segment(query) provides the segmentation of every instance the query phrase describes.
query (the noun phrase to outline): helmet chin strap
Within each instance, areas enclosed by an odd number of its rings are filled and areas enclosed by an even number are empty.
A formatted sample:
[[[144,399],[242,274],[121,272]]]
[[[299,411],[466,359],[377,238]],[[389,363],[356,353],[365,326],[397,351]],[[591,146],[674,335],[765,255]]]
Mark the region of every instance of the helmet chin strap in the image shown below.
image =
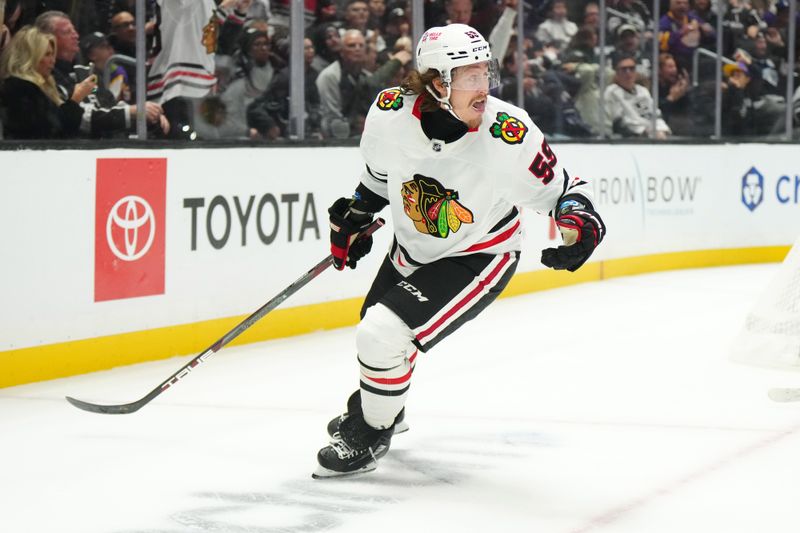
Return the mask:
[[[431,95],[439,102],[442,108],[446,110],[454,117],[458,120],[466,124],[464,120],[456,114],[450,101],[451,91],[451,87],[449,82],[444,82],[443,80],[443,84],[446,89],[446,96],[444,97],[439,96],[438,92],[433,88],[427,85],[426,88]]]

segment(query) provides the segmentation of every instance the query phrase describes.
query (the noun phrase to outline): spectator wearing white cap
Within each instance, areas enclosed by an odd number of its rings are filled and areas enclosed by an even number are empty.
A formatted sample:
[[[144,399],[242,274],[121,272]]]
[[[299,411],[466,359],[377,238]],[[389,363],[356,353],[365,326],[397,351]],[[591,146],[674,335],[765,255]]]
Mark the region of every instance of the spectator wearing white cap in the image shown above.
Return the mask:
[[[607,34],[612,40],[617,33],[619,27],[624,24],[631,24],[635,26],[645,40],[652,38],[652,16],[649,8],[640,0],[609,0],[607,7],[614,8],[612,9],[621,15],[613,14],[609,15],[606,26]]]
[[[630,24],[623,24],[617,27],[614,51],[611,53],[610,62],[613,66],[616,57],[623,54],[632,55],[636,62],[637,83],[648,84],[652,74],[652,63],[649,54],[645,53],[643,48],[640,29],[636,25]]]

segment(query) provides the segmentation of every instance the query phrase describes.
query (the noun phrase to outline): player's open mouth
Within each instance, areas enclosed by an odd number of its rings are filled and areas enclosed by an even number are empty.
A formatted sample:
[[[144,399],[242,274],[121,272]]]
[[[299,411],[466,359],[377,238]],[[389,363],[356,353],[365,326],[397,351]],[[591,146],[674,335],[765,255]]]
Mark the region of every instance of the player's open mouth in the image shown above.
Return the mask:
[[[477,101],[473,103],[471,107],[476,111],[480,113],[483,113],[485,109],[486,104],[486,100],[482,99]]]

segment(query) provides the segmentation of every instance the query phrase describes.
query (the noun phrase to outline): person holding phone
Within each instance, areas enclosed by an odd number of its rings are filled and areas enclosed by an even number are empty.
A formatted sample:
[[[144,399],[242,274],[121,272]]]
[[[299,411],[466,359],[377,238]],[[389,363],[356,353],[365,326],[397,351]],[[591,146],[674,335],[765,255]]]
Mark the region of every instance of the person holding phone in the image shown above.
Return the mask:
[[[5,112],[4,135],[6,139],[54,139],[78,136],[82,113],[79,102],[96,88],[96,81],[90,78],[76,84],[70,98],[64,100],[59,93],[52,73],[56,58],[56,41],[54,36],[43,32],[32,26],[26,26],[18,31],[0,57],[0,78],[2,85],[0,96]]]
[[[121,101],[132,103],[132,93],[128,73],[125,68],[108,60],[116,53],[107,38],[102,32],[94,32],[80,39],[80,48],[83,59],[89,62],[89,73],[97,75],[102,88],[108,90],[114,98],[114,102]],[[108,76],[108,85],[102,82],[106,71]]]
[[[79,51],[79,36],[67,13],[56,11],[48,11],[41,14],[36,18],[35,25],[41,31],[53,34],[56,38],[57,48],[56,62],[53,73],[62,98],[71,98],[76,86],[76,81],[89,75],[87,68],[76,64],[75,60]],[[79,101],[83,111],[80,130],[83,135],[93,138],[106,138],[126,136],[135,129],[137,109],[135,105],[103,99],[103,90],[95,94],[91,93]],[[146,102],[145,113],[152,132],[165,134],[171,129],[161,106],[154,102]]]

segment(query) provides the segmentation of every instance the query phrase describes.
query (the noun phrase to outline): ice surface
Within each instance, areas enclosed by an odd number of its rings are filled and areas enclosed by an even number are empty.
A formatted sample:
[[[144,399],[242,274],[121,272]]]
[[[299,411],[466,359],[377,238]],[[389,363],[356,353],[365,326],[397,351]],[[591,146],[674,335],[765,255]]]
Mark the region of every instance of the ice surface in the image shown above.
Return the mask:
[[[650,533],[800,531],[800,404],[778,404],[766,398],[769,387],[800,385],[797,374],[740,365],[729,361],[728,352],[750,306],[777,268],[774,264],[654,274],[606,281],[500,300],[478,318],[418,360],[406,412],[411,431],[394,437],[391,450],[375,472],[351,479],[312,481],[316,450],[326,443],[325,423],[343,410],[346,398],[358,384],[352,328],[224,350],[136,414],[111,416],[81,412],[62,399],[66,395],[103,403],[129,402],[142,396],[185,363],[191,356],[0,390],[0,532],[9,533],[345,532],[349,533],[440,532]]]

